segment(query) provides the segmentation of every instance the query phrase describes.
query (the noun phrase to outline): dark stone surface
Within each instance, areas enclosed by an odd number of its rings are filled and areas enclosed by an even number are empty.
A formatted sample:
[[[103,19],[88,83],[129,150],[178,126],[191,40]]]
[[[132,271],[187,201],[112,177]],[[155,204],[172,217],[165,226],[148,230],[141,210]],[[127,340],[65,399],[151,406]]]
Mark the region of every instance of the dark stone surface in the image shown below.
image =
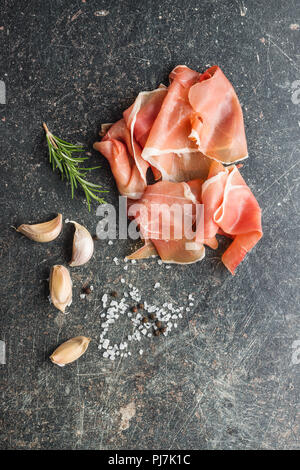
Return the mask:
[[[299,146],[300,106],[294,93],[300,78],[299,37],[299,0],[275,1],[112,1],[4,1],[1,5],[1,50],[4,55],[0,77],[7,87],[7,105],[1,105],[1,215],[1,338],[7,345],[7,364],[1,366],[1,449],[178,449],[182,448],[207,449],[299,448],[299,361],[295,349],[299,335]],[[201,70],[208,64],[218,64],[233,83],[243,106],[250,157],[245,163],[242,172],[262,207],[264,237],[232,278],[219,261],[224,245],[216,252],[208,251],[204,261],[191,266],[173,266],[168,271],[152,260],[130,265],[127,272],[112,263],[113,256],[121,258],[132,250],[132,242],[98,243],[94,259],[84,267],[72,269],[74,300],[67,316],[60,315],[47,301],[47,279],[51,265],[66,262],[66,247],[70,238],[69,225],[57,241],[44,245],[34,243],[12,230],[11,225],[46,220],[58,212],[87,226],[93,234],[97,223],[95,208],[89,213],[81,192],[71,201],[70,190],[50,168],[41,123],[45,120],[52,131],[69,140],[82,142],[92,152],[91,163],[103,165],[93,176],[109,190],[106,200],[117,205],[117,191],[107,162],[91,148],[101,123],[118,119],[140,90],[149,89],[166,80],[174,65],[183,64]],[[166,300],[185,305],[188,293],[195,295],[195,304],[167,338],[149,338],[132,348],[131,358],[110,362],[98,351],[102,294],[120,286],[120,277],[140,288],[145,299],[161,303]],[[51,364],[47,357],[61,341],[79,334],[91,336],[93,340],[86,354],[77,362],[62,369]],[[85,280],[91,280],[96,290],[87,300],[79,300],[80,290]],[[121,319],[114,336],[128,333],[129,325]],[[163,286],[153,294],[152,287],[157,280]],[[126,430],[126,413],[133,415]]]

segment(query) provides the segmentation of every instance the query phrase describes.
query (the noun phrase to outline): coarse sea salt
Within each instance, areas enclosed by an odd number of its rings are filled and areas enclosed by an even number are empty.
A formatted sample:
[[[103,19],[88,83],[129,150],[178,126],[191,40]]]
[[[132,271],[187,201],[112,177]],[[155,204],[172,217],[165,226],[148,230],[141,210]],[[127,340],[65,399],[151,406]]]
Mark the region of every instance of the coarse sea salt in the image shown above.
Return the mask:
[[[99,317],[106,319],[101,324],[102,329],[98,348],[103,350],[103,357],[114,361],[118,355],[123,358],[133,355],[129,350],[130,344],[135,342],[140,343],[144,342],[146,338],[152,338],[154,333],[158,328],[155,323],[149,320],[145,323],[140,320],[146,315],[139,312],[134,314],[128,301],[129,297],[136,302],[141,302],[142,297],[139,289],[131,283],[128,283],[129,292],[124,291],[121,300],[115,299],[110,300],[107,294],[102,295],[102,300],[103,308],[107,310],[101,313]],[[183,318],[182,310],[190,311],[189,307],[183,305],[179,306],[170,302],[165,302],[161,307],[155,304],[151,304],[144,299],[142,300],[144,311],[155,316],[151,320],[160,320],[165,326],[165,331],[162,332],[165,337],[174,329],[178,327],[177,319]],[[122,341],[111,346],[110,339],[106,337],[110,327],[116,323],[116,320],[124,315],[133,326],[133,331],[126,336],[127,341]],[[187,304],[192,306],[194,298],[192,294],[189,294]],[[155,290],[160,287],[160,282],[156,282],[154,286]],[[142,348],[138,350],[141,356],[144,352]],[[121,277],[121,284],[125,284],[125,279]],[[148,331],[151,327],[152,332]]]

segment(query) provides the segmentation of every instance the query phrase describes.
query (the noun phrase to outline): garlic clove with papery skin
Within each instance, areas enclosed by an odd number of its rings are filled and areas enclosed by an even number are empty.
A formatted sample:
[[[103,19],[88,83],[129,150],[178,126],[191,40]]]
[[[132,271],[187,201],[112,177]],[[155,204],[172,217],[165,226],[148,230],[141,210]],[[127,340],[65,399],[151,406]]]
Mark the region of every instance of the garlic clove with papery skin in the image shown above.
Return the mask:
[[[73,242],[72,258],[69,264],[71,267],[80,266],[88,262],[92,256],[94,251],[94,242],[88,230],[83,226],[74,221],[70,221],[70,223],[73,223],[75,227],[75,230]]]
[[[87,350],[89,343],[91,339],[83,336],[79,336],[70,339],[62,344],[54,351],[50,357],[50,360],[55,364],[61,367],[65,366],[65,365],[73,362],[83,355],[86,350]]]
[[[57,217],[47,222],[42,223],[29,225],[30,224],[23,224],[18,227],[15,231],[22,233],[27,237],[34,241],[43,243],[52,241],[57,238],[60,233],[62,229],[62,214],[58,214]]]
[[[71,305],[72,301],[72,281],[68,269],[61,265],[54,265],[51,269],[50,276],[49,285],[51,300],[55,307],[59,310],[64,313],[67,306]]]

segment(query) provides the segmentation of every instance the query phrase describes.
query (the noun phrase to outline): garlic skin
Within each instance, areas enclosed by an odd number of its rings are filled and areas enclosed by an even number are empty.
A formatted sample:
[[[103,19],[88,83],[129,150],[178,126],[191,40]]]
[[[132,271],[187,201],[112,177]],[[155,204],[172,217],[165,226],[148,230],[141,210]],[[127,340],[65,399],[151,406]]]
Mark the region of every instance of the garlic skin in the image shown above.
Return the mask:
[[[34,241],[43,243],[52,241],[57,238],[60,233],[62,229],[62,214],[58,214],[57,217],[47,222],[36,224],[28,225],[30,224],[23,224],[18,227],[16,231],[21,233],[30,239]]]
[[[92,256],[94,251],[94,242],[91,235],[85,227],[81,225],[74,221],[70,221],[70,223],[73,223],[75,227],[75,230],[73,242],[72,258],[69,264],[71,267],[80,266],[88,262]]]
[[[70,339],[62,344],[54,351],[50,357],[50,360],[55,364],[62,367],[77,360],[81,356],[85,353],[91,340],[91,338],[86,337],[82,336],[78,336]]]
[[[59,310],[64,313],[67,306],[71,305],[72,301],[72,281],[68,269],[61,265],[54,265],[51,269],[50,276],[49,285],[51,300],[55,307]]]

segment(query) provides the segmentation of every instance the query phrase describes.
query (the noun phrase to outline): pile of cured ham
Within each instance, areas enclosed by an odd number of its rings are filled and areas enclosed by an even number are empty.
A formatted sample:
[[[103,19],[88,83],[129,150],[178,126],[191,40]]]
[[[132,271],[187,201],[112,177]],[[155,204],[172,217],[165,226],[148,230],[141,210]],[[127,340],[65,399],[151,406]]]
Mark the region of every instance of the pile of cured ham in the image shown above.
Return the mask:
[[[128,217],[132,203],[137,201],[150,211],[151,204],[180,204],[189,205],[204,204],[204,224],[200,235],[196,230],[192,243],[183,236],[179,239],[174,235],[163,236],[164,231],[160,219],[154,234],[149,223],[143,224],[144,217],[139,214],[134,215],[145,245],[127,258],[147,258],[157,253],[163,261],[182,264],[200,261],[205,255],[205,244],[215,250],[218,246],[217,234],[228,237],[233,240],[222,256],[222,261],[232,274],[245,256],[254,246],[262,236],[260,206],[238,170],[243,166],[234,164],[248,156],[242,111],[238,98],[231,84],[217,65],[200,74],[181,64],[170,73],[170,86],[161,85],[153,91],[139,93],[135,101],[123,114],[123,118],[112,125],[102,125],[102,141],[94,143],[94,148],[103,154],[109,162],[120,194],[128,197]],[[152,184],[146,183],[152,171]]]

